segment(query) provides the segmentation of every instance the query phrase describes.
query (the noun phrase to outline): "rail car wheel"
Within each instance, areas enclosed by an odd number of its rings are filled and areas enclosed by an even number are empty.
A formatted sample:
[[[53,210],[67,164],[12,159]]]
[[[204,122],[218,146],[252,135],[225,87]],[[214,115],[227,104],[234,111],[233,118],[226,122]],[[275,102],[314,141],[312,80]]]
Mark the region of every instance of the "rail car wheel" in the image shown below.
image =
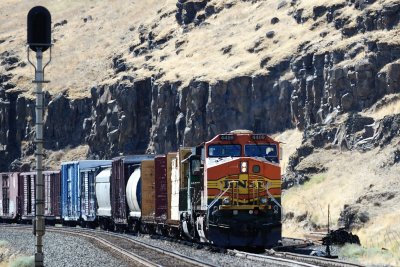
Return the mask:
[[[134,221],[130,226],[131,231],[135,234],[139,232],[140,228],[140,222],[138,221]]]
[[[111,222],[111,224],[109,226],[109,230],[115,232],[117,232],[118,228],[116,224],[114,223],[116,222]]]
[[[144,234],[148,234],[149,232],[149,230],[146,224],[145,223],[141,223],[143,224],[140,224],[140,233]]]
[[[105,230],[109,229],[108,228],[108,225],[106,221],[105,220],[101,220],[99,223],[100,225],[100,229]]]
[[[177,228],[173,227],[168,227],[167,232],[169,237],[174,238],[178,238],[179,236],[179,230]]]

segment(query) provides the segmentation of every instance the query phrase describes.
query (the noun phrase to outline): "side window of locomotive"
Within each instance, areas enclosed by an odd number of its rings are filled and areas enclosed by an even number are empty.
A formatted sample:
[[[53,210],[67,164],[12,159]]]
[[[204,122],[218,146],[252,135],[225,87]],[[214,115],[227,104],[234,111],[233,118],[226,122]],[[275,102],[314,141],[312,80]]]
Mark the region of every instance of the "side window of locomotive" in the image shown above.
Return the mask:
[[[208,156],[211,157],[240,157],[241,155],[241,145],[210,145],[208,148]]]
[[[195,159],[197,160],[191,160],[192,175],[200,175],[201,173],[201,168],[200,170],[201,164],[200,160]]]

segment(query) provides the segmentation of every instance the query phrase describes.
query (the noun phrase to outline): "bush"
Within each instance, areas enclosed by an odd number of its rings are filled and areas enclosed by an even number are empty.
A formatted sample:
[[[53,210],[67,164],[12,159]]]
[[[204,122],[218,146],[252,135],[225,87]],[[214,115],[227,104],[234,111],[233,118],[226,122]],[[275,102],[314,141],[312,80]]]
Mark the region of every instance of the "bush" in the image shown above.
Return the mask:
[[[0,240],[0,248],[3,247],[8,247],[9,243],[8,242],[4,240]]]
[[[12,263],[11,261],[10,267],[33,267],[35,264],[34,260],[34,256],[23,256],[16,258]]]

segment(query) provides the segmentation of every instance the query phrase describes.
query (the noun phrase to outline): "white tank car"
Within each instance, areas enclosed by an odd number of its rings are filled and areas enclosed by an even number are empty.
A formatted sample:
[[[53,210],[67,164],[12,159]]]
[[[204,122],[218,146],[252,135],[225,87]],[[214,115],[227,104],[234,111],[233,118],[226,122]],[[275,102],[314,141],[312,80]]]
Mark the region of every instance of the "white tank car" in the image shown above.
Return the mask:
[[[96,193],[98,208],[97,212],[97,216],[110,217],[111,217],[111,213],[110,192],[110,183],[111,169],[105,169],[98,174],[95,179],[96,183]]]
[[[127,181],[126,192],[127,201],[129,208],[130,212],[129,216],[131,217],[135,217],[140,218],[141,216],[141,173],[140,168],[136,168],[129,178],[128,183]]]

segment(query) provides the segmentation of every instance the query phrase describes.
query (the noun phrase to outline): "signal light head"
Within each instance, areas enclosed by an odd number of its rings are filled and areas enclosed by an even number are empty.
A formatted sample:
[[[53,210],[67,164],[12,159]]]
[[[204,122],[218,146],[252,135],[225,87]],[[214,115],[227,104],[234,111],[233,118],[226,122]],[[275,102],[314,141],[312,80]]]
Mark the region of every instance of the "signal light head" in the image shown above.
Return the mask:
[[[40,6],[36,6],[31,9],[28,14],[27,19],[27,42],[30,48],[31,49],[36,52],[39,48],[43,52],[47,50],[51,45],[51,15],[49,11],[44,7]]]

